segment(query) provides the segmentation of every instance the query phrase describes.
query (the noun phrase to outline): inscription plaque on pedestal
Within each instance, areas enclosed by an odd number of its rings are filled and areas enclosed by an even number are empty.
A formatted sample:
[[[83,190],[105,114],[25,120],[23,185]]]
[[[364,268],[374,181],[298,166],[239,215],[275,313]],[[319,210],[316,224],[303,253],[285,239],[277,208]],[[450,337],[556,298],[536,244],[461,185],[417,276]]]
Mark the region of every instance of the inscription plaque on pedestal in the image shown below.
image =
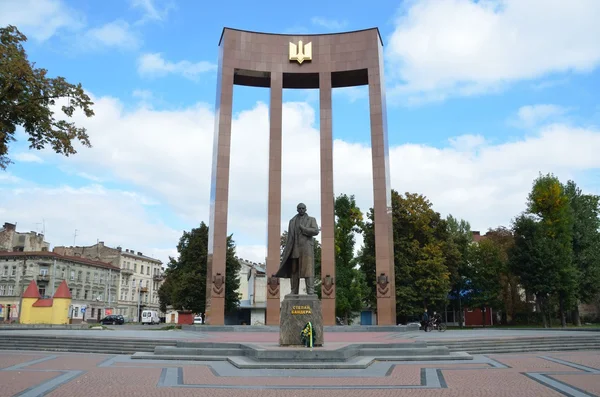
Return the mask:
[[[307,322],[311,322],[315,333],[315,341],[314,346],[322,346],[324,342],[323,333],[323,325],[321,303],[317,295],[303,295],[287,294],[284,299],[281,306],[280,319],[280,333],[279,344],[282,346],[302,346],[302,341],[301,334]]]

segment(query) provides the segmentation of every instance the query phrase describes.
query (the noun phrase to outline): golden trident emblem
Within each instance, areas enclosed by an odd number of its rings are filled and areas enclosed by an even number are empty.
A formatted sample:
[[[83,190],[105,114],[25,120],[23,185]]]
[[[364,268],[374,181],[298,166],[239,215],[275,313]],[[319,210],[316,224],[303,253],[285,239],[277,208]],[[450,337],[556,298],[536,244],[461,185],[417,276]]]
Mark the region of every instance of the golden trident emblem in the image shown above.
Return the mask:
[[[289,42],[289,61],[297,61],[300,65],[306,60],[312,60],[312,43],[310,42],[304,45],[302,41],[300,40],[297,45],[293,43]]]

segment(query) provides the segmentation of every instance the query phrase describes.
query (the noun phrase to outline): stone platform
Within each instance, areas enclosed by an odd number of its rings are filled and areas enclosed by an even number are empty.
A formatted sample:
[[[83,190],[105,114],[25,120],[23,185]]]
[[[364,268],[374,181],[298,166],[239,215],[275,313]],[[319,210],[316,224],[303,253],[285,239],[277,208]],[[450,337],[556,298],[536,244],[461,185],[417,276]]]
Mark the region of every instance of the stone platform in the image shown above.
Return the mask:
[[[177,341],[176,346],[157,346],[153,352],[138,352],[132,355],[131,359],[156,360],[212,361],[226,361],[238,368],[253,369],[279,369],[283,368],[308,369],[363,369],[368,367],[376,361],[429,361],[452,360],[471,360],[472,356],[463,352],[450,352],[446,346],[438,346],[432,347],[420,342],[410,343],[373,343],[351,344],[342,347],[330,349],[324,347],[318,348],[300,348],[284,347],[268,344],[195,342]]]

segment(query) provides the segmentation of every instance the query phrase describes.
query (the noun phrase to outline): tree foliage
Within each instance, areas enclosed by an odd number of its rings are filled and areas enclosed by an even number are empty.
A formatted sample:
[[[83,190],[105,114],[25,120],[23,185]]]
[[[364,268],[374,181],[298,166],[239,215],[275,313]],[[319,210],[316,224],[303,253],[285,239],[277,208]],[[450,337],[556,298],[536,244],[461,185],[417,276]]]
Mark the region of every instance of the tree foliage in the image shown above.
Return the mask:
[[[92,108],[93,103],[80,84],[75,85],[68,82],[62,77],[48,77],[45,69],[37,68],[29,61],[23,46],[27,39],[15,26],[10,25],[0,29],[0,168],[5,169],[11,162],[8,155],[10,142],[15,141],[14,135],[17,127],[22,127],[27,134],[30,148],[39,150],[49,146],[57,153],[67,156],[77,153],[72,142],[77,141],[84,146],[92,147],[85,129],[63,119],[55,119],[54,107],[62,104],[61,109],[65,116],[72,117],[76,109],[81,109],[88,118],[94,115]]]
[[[577,289],[576,294],[579,302],[590,303],[597,297],[600,291],[600,196],[584,194],[573,181],[568,181],[565,187],[565,192],[568,197],[573,216],[572,231],[572,257],[573,265],[577,270]],[[576,312],[579,305],[575,304]],[[578,314],[575,321],[579,322]]]
[[[363,215],[356,203],[354,197],[343,194],[336,198],[334,205],[335,217],[335,257],[336,275],[335,279],[336,287],[336,315],[344,320],[347,325],[353,316],[363,308],[366,291],[365,279],[359,270],[355,269],[356,263],[354,252],[355,244],[355,233],[362,233]]]
[[[159,300],[162,310],[171,305],[175,310],[189,310],[195,313],[201,313],[205,311],[206,305],[206,279],[208,244],[208,227],[203,221],[198,228],[193,228],[190,232],[184,231],[177,246],[178,258],[170,258],[168,268],[165,273],[165,280],[159,290]],[[238,291],[240,284],[238,275],[241,265],[235,257],[235,246],[232,236],[227,236],[227,243],[225,301],[225,312],[231,312],[239,306],[239,298]]]
[[[448,250],[448,235],[446,221],[432,209],[432,204],[427,198],[419,194],[407,193],[403,196],[392,189],[392,206],[396,295],[397,316],[400,322],[404,322],[422,312],[423,308],[429,306],[438,307],[445,305],[450,287],[450,274],[446,254]],[[364,226],[364,246],[360,253],[359,262],[369,288],[368,302],[376,303],[375,256],[374,215],[371,208],[367,216],[368,220]]]

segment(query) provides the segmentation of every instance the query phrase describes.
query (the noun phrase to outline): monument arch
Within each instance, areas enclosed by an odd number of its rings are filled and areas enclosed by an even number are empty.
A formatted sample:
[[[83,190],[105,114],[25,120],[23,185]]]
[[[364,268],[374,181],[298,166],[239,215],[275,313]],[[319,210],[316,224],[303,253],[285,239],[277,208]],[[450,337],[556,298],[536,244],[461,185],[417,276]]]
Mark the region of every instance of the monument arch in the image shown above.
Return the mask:
[[[370,117],[376,250],[377,294],[377,325],[396,325],[395,287],[391,198],[383,60],[383,44],[378,28],[332,34],[298,35],[273,34],[224,28],[219,43],[219,53],[210,206],[206,301],[206,317],[209,325],[224,325],[225,273],[233,86],[238,85],[270,88],[270,116],[267,239],[266,269],[268,278],[266,325],[279,325],[280,306],[279,283],[275,276],[280,262],[282,144],[282,88],[319,89],[320,144],[321,258],[322,303],[324,325],[335,325],[335,287],[333,157],[332,118],[332,88],[368,85]]]

